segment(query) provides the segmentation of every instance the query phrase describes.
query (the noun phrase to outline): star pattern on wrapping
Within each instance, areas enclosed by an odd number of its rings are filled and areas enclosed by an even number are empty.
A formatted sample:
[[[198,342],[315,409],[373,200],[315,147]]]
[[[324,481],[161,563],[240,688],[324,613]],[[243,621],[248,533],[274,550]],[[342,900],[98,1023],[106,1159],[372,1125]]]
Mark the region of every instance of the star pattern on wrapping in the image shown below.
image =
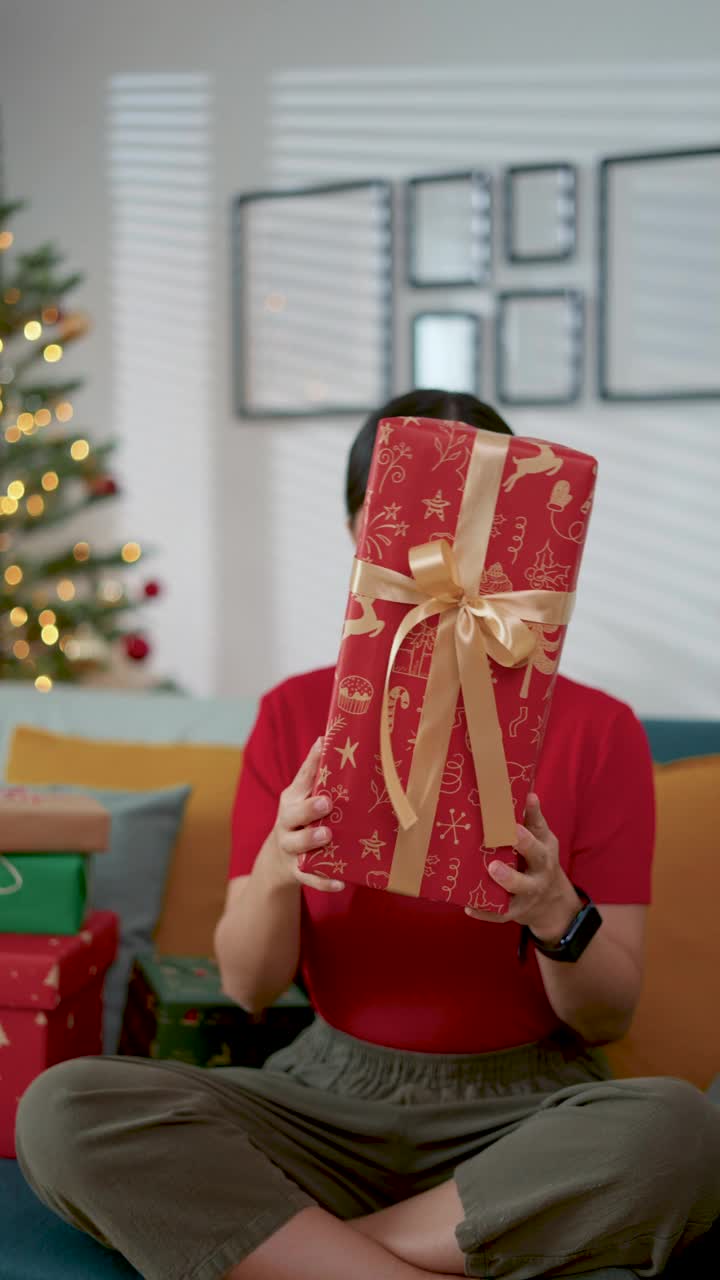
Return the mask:
[[[348,735],[345,745],[341,747],[335,747],[334,750],[338,752],[340,756],[340,769],[344,768],[347,763],[351,764],[353,768],[357,767],[355,759],[355,753],[359,745],[359,742],[352,743]]]
[[[318,772],[317,781],[319,786],[324,787],[326,785],[331,772],[327,765],[322,765]]]
[[[426,507],[425,520],[435,516],[444,522],[445,518],[445,510],[450,504],[449,500],[444,499],[442,495],[442,490],[439,488],[436,494],[433,498],[428,498],[421,500]]]

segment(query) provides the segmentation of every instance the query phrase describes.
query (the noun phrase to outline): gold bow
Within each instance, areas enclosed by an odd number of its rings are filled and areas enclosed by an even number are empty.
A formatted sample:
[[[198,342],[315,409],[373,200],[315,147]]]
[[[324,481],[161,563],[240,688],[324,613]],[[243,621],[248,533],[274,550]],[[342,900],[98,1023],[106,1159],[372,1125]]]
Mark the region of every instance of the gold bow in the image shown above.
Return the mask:
[[[412,577],[356,558],[350,588],[354,594],[413,606],[396,631],[387,663],[381,717],[380,752],[386,789],[400,824],[388,888],[414,897],[418,896],[458,699],[462,692],[482,814],[484,845],[491,847],[516,844],[517,827],[488,657],[509,669],[527,663],[536,641],[527,621],[555,627],[570,621],[575,593],[534,590],[477,594],[477,589],[488,544],[509,438],[479,431],[474,442],[454,544],[440,540],[412,548],[408,554]],[[434,616],[440,617],[406,794],[401,784],[393,756],[389,720],[389,694],[393,668],[402,643],[416,626]]]

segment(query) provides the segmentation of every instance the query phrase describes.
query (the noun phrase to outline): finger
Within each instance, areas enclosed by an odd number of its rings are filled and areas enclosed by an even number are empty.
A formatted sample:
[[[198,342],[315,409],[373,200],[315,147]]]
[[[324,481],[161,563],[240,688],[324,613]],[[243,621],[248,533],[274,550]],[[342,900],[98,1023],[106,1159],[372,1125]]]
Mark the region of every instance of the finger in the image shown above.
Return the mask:
[[[548,854],[546,844],[537,837],[528,827],[518,824],[518,833],[515,846],[516,851],[523,857],[528,867],[538,870],[546,865]]]
[[[344,882],[334,880],[321,876],[302,872],[299,868],[295,867],[293,873],[298,882],[307,887],[316,889],[322,892],[330,893],[337,892],[345,888]]]
[[[280,849],[287,855],[296,857],[316,849],[322,848],[330,843],[332,837],[328,827],[307,827],[298,831],[284,832],[280,840]]]
[[[469,907],[465,907],[465,914],[474,919],[484,922],[498,924],[506,923],[508,918],[507,914],[501,914],[478,910]]]
[[[513,896],[527,893],[531,888],[530,878],[525,873],[521,872],[501,861],[497,860],[489,863],[488,872],[493,880]]]
[[[313,745],[290,786],[287,790],[294,796],[306,796],[310,791],[314,783],[322,749],[323,738],[319,737]]]
[[[280,821],[282,826],[291,830],[304,828],[329,814],[332,808],[332,802],[326,794],[315,797],[304,797],[300,799],[287,798],[281,806]]]
[[[549,828],[542,812],[539,798],[536,793],[532,792],[528,794],[526,802],[525,821],[526,826],[534,836],[542,842],[546,840],[550,834]]]
[[[473,918],[483,922],[497,924],[514,923],[518,922],[518,916],[522,914],[522,905],[513,901],[510,905],[509,910],[502,914],[486,911],[482,911],[467,907],[465,909],[465,914]]]

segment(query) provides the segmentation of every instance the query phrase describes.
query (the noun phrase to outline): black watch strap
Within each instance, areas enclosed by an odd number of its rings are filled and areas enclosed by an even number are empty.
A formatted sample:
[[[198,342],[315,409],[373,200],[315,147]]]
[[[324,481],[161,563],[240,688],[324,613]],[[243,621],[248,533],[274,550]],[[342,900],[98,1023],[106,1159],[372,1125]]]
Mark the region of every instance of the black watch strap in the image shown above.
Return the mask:
[[[548,957],[559,962],[574,963],[579,959],[602,924],[602,918],[597,908],[587,893],[577,885],[572,885],[583,904],[559,942],[553,946],[545,943],[538,939],[527,926],[523,926],[519,944],[518,955],[521,963],[525,962],[528,942],[532,942],[536,950]]]

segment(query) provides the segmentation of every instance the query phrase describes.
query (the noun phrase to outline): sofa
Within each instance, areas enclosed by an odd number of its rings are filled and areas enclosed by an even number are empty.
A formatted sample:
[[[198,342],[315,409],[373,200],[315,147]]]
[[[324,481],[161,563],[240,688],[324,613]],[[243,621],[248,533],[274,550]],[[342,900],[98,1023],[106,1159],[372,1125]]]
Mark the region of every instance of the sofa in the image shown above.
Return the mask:
[[[254,699],[201,699],[165,692],[136,693],[60,688],[45,696],[21,685],[0,684],[0,757],[10,781],[98,783],[98,776],[83,778],[83,770],[106,770],[101,783],[108,786],[107,771],[126,770],[122,785],[149,786],[147,758],[165,786],[201,779],[195,811],[190,806],[171,872],[156,936],[158,950],[197,952],[201,943],[208,949],[213,918],[221,906],[228,843],[229,811],[242,748],[257,709]],[[650,915],[646,985],[632,1030],[607,1052],[617,1075],[667,1074],[681,1076],[706,1089],[720,1069],[720,1022],[716,1015],[720,941],[712,916],[720,882],[715,809],[710,806],[720,790],[720,721],[646,720],[646,726],[656,766],[659,818],[654,904]],[[0,1160],[0,1211],[5,1225],[0,1260],[0,1280],[99,1280],[138,1275],[130,1265],[54,1218],[30,1194],[14,1161]],[[691,1280],[719,1273],[720,1241],[717,1227],[666,1271],[667,1280]],[[614,1269],[592,1272],[594,1280],[629,1280],[633,1272]],[[17,726],[30,726],[23,751],[11,747]],[[187,895],[201,866],[205,897]],[[197,771],[206,746],[213,776]],[[102,740],[101,748],[88,748],[82,739]],[[162,744],[174,744],[180,750],[168,756]],[[720,1089],[712,1085],[714,1098],[720,1103]],[[54,777],[60,761],[64,777]],[[193,918],[180,918],[193,906]]]

